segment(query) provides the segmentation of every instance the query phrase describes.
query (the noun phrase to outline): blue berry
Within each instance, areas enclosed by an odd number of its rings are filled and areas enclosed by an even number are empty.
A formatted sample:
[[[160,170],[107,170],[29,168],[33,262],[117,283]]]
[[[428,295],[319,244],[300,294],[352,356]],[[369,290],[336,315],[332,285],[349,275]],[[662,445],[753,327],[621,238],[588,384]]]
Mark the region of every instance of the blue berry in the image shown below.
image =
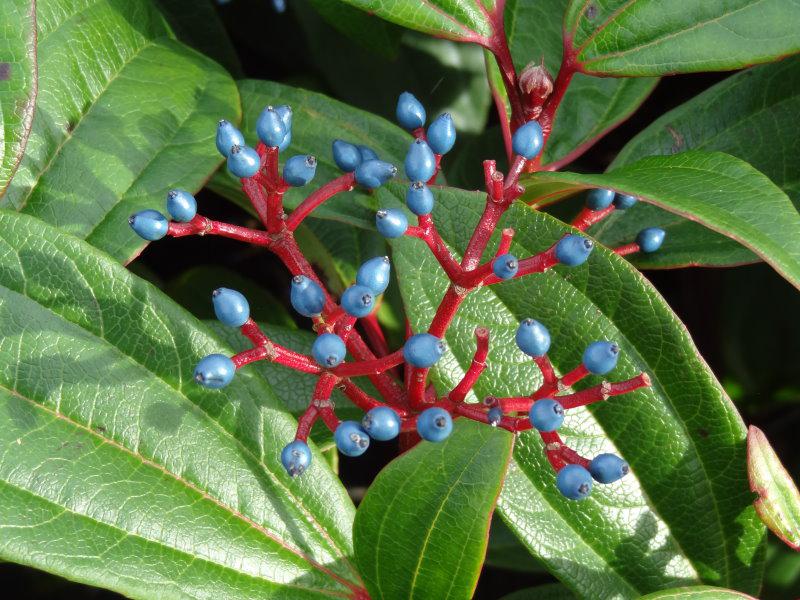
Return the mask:
[[[285,105],[280,105],[274,108],[275,111],[281,119],[285,129],[286,129],[287,133],[291,131],[292,126],[293,112],[290,106],[283,104]]]
[[[613,201],[616,193],[610,189],[597,188],[590,191],[587,196],[586,201],[586,206],[590,209],[595,211],[604,209],[610,206]]]
[[[408,131],[423,127],[426,119],[426,112],[421,102],[409,92],[404,92],[399,95],[396,111],[396,117],[399,124]]]
[[[334,437],[337,447],[342,454],[351,457],[356,457],[362,455],[368,449],[370,441],[369,435],[364,430],[358,422],[352,421],[344,421],[339,424],[334,433]]]
[[[337,366],[344,360],[346,353],[346,348],[343,340],[338,335],[330,333],[324,333],[317,337],[312,346],[312,356],[319,365],[325,368],[333,368]]]
[[[358,145],[357,147],[361,156],[361,162],[364,162],[372,160],[379,160],[379,156],[372,149],[367,146],[362,145]]]
[[[409,180],[414,181],[427,181],[434,175],[436,168],[436,162],[434,154],[428,144],[423,139],[416,139],[411,143],[405,158],[405,171]]]
[[[355,177],[357,182],[361,185],[370,189],[378,188],[395,176],[397,172],[397,168],[390,163],[375,159],[363,161],[355,170]]]
[[[407,218],[403,212],[397,209],[383,209],[376,212],[376,228],[380,234],[387,238],[396,238],[404,235],[408,227],[408,222]]]
[[[356,146],[342,140],[338,139],[333,141],[332,146],[332,152],[335,163],[343,172],[353,172],[362,161],[361,154]]]
[[[228,121],[223,119],[219,121],[216,137],[216,146],[218,150],[224,157],[228,157],[233,146],[241,146],[245,145],[245,140],[242,133]]]
[[[272,106],[267,106],[261,113],[258,118],[256,124],[256,132],[260,140],[268,147],[278,147],[282,142],[287,134],[287,130],[281,117]]]
[[[276,13],[281,14],[285,12],[286,8],[286,0],[272,0],[271,3],[273,9]]]
[[[292,138],[292,133],[290,129],[286,134],[283,140],[279,145],[278,148],[279,152],[283,152],[290,145]]]
[[[455,143],[456,139],[456,130],[449,113],[444,113],[432,122],[427,131],[427,143],[434,152],[441,155],[445,154],[451,150]]]
[[[360,286],[364,286],[372,290],[373,294],[378,295],[383,293],[388,287],[390,280],[390,259],[386,256],[371,258],[362,264],[359,268],[356,275],[356,283]]]
[[[136,234],[146,240],[153,241],[161,239],[167,234],[169,223],[165,216],[156,210],[147,209],[134,214],[129,217],[129,224]]]
[[[492,266],[493,272],[498,278],[506,280],[515,276],[519,268],[519,264],[517,258],[511,254],[504,254],[494,259]]]
[[[515,131],[512,137],[512,147],[514,154],[523,156],[525,159],[530,160],[536,157],[541,152],[544,142],[542,129],[539,123],[532,119],[520,127]]]
[[[427,441],[436,442],[442,441],[448,437],[452,431],[452,419],[449,413],[441,407],[431,407],[422,412],[418,417],[416,425],[417,431],[420,436]]]
[[[492,426],[496,426],[500,423],[503,416],[502,408],[497,407],[493,407],[488,411],[487,415],[488,423]]]
[[[316,157],[310,155],[297,155],[289,158],[284,165],[282,176],[284,180],[290,185],[296,187],[302,187],[311,181],[315,174],[317,163]]]
[[[434,203],[434,197],[432,192],[428,186],[422,181],[415,181],[410,184],[405,197],[407,206],[411,212],[419,216],[430,214],[433,209]]]
[[[213,389],[218,389],[227,386],[232,380],[235,374],[236,368],[232,360],[227,356],[220,354],[212,354],[203,358],[197,365],[194,371],[194,378],[196,382],[205,387]]]
[[[613,202],[617,210],[625,210],[630,208],[638,202],[637,198],[631,195],[620,194],[616,194]]]
[[[645,253],[649,253],[656,252],[661,246],[665,238],[665,231],[660,228],[647,228],[641,231],[640,231],[636,238],[636,242],[639,246],[641,251]]]
[[[257,152],[253,148],[243,145],[236,145],[231,148],[227,161],[227,166],[230,172],[237,177],[242,178],[249,178],[255,175],[260,169],[260,158]]]
[[[232,327],[240,327],[249,320],[250,310],[248,301],[240,292],[226,288],[218,288],[212,292],[212,301],[217,319],[223,324]]]
[[[292,477],[300,476],[310,466],[312,459],[311,451],[306,443],[300,440],[295,440],[284,447],[281,453],[281,462],[289,475]]]
[[[363,428],[368,434],[372,438],[379,441],[387,441],[393,439],[399,435],[401,422],[398,414],[392,409],[386,406],[378,406],[368,411],[363,418],[361,423]]]
[[[532,425],[538,430],[542,432],[551,432],[557,430],[563,422],[564,418],[564,410],[561,404],[556,400],[549,398],[544,398],[538,400],[533,403],[529,411],[529,418]]]
[[[615,368],[619,357],[619,346],[615,343],[607,341],[597,341],[590,344],[584,352],[582,361],[587,370],[592,373],[598,375],[606,374]]]
[[[368,287],[356,284],[347,288],[342,295],[340,305],[351,316],[359,318],[367,316],[372,310],[374,306],[374,295],[371,289]]]
[[[324,291],[314,281],[303,275],[298,275],[292,278],[290,301],[294,309],[303,316],[310,317],[314,317],[320,315],[325,303]]]
[[[557,475],[557,488],[566,498],[574,500],[581,500],[586,498],[590,495],[592,487],[592,479],[589,471],[580,465],[570,464],[562,468]]]
[[[414,367],[423,368],[428,368],[434,365],[440,359],[446,348],[444,342],[439,338],[428,333],[422,333],[411,336],[406,342],[403,349],[403,355],[405,360]]]
[[[558,243],[556,247],[556,257],[560,263],[570,266],[577,266],[582,264],[586,261],[594,246],[592,240],[578,235],[571,234],[562,238]]]
[[[521,351],[530,356],[535,357],[543,356],[548,352],[551,342],[550,334],[546,327],[539,322],[530,318],[526,318],[520,323],[515,336],[515,340]]]
[[[598,482],[604,484],[608,484],[617,481],[627,475],[630,469],[628,463],[614,454],[610,453],[604,453],[597,456],[590,462],[589,471],[592,477]]]
[[[168,192],[167,197],[167,210],[173,220],[181,222],[189,222],[196,216],[197,210],[197,202],[193,195],[187,191],[182,189],[173,189]]]

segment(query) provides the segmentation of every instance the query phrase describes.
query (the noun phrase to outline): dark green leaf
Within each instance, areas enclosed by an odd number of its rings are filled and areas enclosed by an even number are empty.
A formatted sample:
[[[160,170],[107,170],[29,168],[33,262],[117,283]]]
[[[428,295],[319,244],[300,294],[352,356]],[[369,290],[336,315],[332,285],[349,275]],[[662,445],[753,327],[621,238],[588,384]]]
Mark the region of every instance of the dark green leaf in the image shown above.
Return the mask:
[[[748,431],[748,469],[751,490],[759,495],[754,503],[757,512],[762,520],[769,528],[774,533],[789,546],[796,550],[800,549],[800,492],[762,431],[756,427],[751,425]]]
[[[620,453],[632,466],[632,475],[616,485],[596,486],[591,499],[577,504],[559,495],[538,435],[519,435],[497,510],[535,556],[580,596],[592,598],[634,598],[650,591],[700,581],[752,591],[758,590],[763,556],[764,529],[752,507],[745,467],[745,428],[737,412],[695,348],[686,331],[658,293],[626,261],[598,246],[585,267],[565,268],[476,291],[465,300],[447,335],[449,351],[433,374],[441,392],[448,389],[461,378],[474,353],[474,327],[488,326],[492,336],[487,368],[476,387],[476,396],[529,394],[540,376],[534,365],[517,350],[512,338],[520,318],[533,317],[547,325],[553,338],[550,358],[561,373],[576,366],[587,343],[599,339],[617,340],[623,352],[612,380],[621,380],[645,371],[653,380],[653,387],[607,401],[591,410],[571,411],[562,429],[566,440],[585,456],[610,451]],[[448,283],[427,250],[418,240],[404,239],[394,243],[394,261],[401,276],[402,290],[414,331],[426,328]],[[448,245],[462,250],[485,202],[482,194],[440,189],[433,218]],[[544,250],[568,230],[561,222],[518,204],[500,224],[517,230],[512,252],[521,258]],[[399,203],[385,191],[382,203]]]
[[[395,59],[398,53],[403,30],[396,26],[338,0],[308,0],[308,2],[321,17],[343,35],[358,46],[364,51],[377,54],[386,59]],[[295,0],[292,7],[295,12],[304,12],[301,0]],[[330,46],[327,50],[336,50],[336,47]]]
[[[503,596],[500,600],[575,600],[575,595],[570,592],[568,588],[560,584],[548,584],[539,586],[528,588]]]
[[[198,358],[213,351],[231,353],[203,325],[156,290],[90,246],[31,217],[3,210],[0,214],[0,376],[0,444],[5,448],[0,463],[0,556],[138,598],[171,597],[248,598],[260,597],[311,598],[350,593],[344,582],[357,586],[358,578],[347,558],[352,551],[350,531],[354,510],[343,488],[317,452],[313,467],[298,480],[288,478],[277,457],[284,444],[293,438],[296,425],[270,386],[252,370],[244,369],[224,392],[204,390],[191,379]]]
[[[584,152],[597,140],[630,116],[647,97],[657,82],[657,78],[636,78],[632,79],[600,78],[577,74],[573,79],[557,114],[557,118],[545,149],[543,159],[544,163],[559,162],[569,162]],[[505,13],[507,37],[516,68],[519,73],[528,63],[543,61],[553,78],[558,71],[563,54],[562,23],[569,0],[509,0]]]
[[[0,7],[0,83],[0,197],[2,196],[15,172],[24,152],[33,119],[37,92],[36,11],[34,0],[5,0]]]
[[[42,0],[37,3],[38,30],[39,94],[34,123],[24,158],[3,200],[4,205],[39,217],[125,261],[130,258],[144,245],[127,224],[128,215],[144,207],[163,209],[166,192],[174,186],[197,190],[221,160],[213,144],[218,118],[239,119],[239,102],[234,82],[217,64],[165,36],[169,32],[162,18],[148,3],[123,0]]]
[[[166,18],[178,38],[183,42],[216,61],[224,67],[233,75],[238,77],[243,74],[241,65],[237,53],[229,36],[213,5],[212,0],[156,0],[157,5]]]
[[[689,586],[657,592],[643,596],[641,600],[684,600],[688,599],[695,600],[745,600],[743,599],[755,600],[752,596],[732,590],[707,586]]]
[[[255,124],[258,116],[267,104],[289,104],[294,111],[292,144],[284,155],[313,154],[318,158],[315,181],[303,188],[290,190],[285,199],[286,207],[293,208],[315,188],[342,174],[331,156],[331,145],[334,139],[340,138],[353,143],[369,145],[381,158],[401,167],[411,137],[398,127],[381,118],[351,107],[320,94],[272,82],[251,80],[238,82],[244,110],[242,132],[251,144],[256,141]],[[315,217],[344,221],[365,228],[374,229],[374,201],[371,195],[360,187],[353,192],[338,195],[313,212]],[[210,186],[214,191],[245,206],[250,206],[241,190],[241,184],[223,168],[211,179]]]
[[[795,25],[800,19],[800,5],[794,0],[686,0],[669,4],[659,0],[571,0],[564,22],[565,31],[585,72],[606,75],[642,76],[704,71],[737,69],[756,63],[769,62],[800,51],[800,35]]]
[[[426,0],[422,2],[371,0],[343,0],[351,5],[394,23],[432,35],[465,42],[487,43],[493,32],[493,21],[496,11],[502,11],[503,3],[496,0]]]
[[[800,214],[783,191],[750,165],[729,155],[718,152],[689,151],[678,155],[649,157],[601,175],[566,173],[538,173],[528,178],[530,198],[536,198],[538,182],[563,184],[562,192],[569,193],[592,187],[602,187],[637,196],[642,200],[699,223],[741,243],[759,256],[796,287],[800,287]],[[672,239],[667,225],[667,237],[662,250],[672,252],[673,260],[682,264],[709,263],[708,256],[713,250],[699,246],[681,246],[686,239]],[[648,222],[636,221],[636,229],[651,226]]]
[[[484,557],[491,514],[501,486],[512,448],[512,436],[504,431],[494,429],[469,421],[455,423],[454,432],[446,441],[439,443],[423,442],[394,461],[380,473],[369,489],[357,512],[354,527],[355,560],[370,592],[374,598],[468,599],[472,597]]]
[[[748,162],[766,175],[787,193],[796,206],[800,206],[800,171],[796,166],[800,161],[800,140],[794,133],[794,124],[800,108],[800,58],[790,58],[778,63],[760,66],[733,75],[659,118],[626,145],[612,164],[612,168],[631,163],[645,156],[671,154],[691,149],[726,152]],[[645,204],[634,207],[626,213],[614,214],[592,230],[593,234],[609,246],[624,244],[634,236],[636,222],[668,226],[670,238],[680,240],[680,246],[697,248],[694,261],[700,264],[738,264],[756,260],[752,253],[737,243],[685,219],[681,219],[654,206]],[[633,262],[652,268],[680,266],[682,258],[665,251],[649,257],[636,257]],[[709,247],[708,257],[703,256],[702,247]]]
[[[489,566],[515,571],[535,573],[540,573],[545,570],[544,565],[530,554],[515,535],[502,520],[499,516],[495,515],[492,520],[485,563]]]

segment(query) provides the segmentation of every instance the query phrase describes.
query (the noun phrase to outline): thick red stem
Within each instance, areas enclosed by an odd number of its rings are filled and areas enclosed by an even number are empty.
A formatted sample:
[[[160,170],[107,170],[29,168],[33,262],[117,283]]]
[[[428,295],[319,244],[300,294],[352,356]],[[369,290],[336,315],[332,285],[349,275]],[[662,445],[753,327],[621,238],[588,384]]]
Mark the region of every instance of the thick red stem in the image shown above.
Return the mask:
[[[613,204],[604,209],[598,210],[592,210],[587,207],[583,208],[580,213],[576,216],[571,225],[579,230],[584,231],[592,225],[604,219],[616,210]]]
[[[182,237],[192,235],[216,235],[250,243],[261,246],[270,247],[271,239],[267,233],[259,230],[255,230],[212,220],[197,214],[191,221],[185,223],[175,222],[170,222],[167,235],[173,237]]]
[[[430,215],[423,215],[418,217],[419,226],[415,227],[409,227],[407,231],[407,235],[423,240],[428,246],[440,265],[451,280],[460,275],[461,271],[461,267],[458,262],[454,259],[437,230]]]
[[[287,219],[285,224],[288,231],[294,231],[307,216],[314,210],[331,198],[340,193],[352,190],[355,184],[355,177],[354,173],[345,173],[339,177],[330,181],[312,193],[294,209]]]
[[[489,348],[489,330],[483,327],[479,327],[475,329],[476,345],[476,350],[471,363],[460,382],[455,386],[448,396],[450,401],[458,403],[463,402],[468,392],[472,389],[486,367],[486,360]]]
[[[372,375],[376,375],[403,363],[404,359],[402,349],[383,357],[356,362],[344,362],[330,371],[340,377],[352,377]]]
[[[615,253],[620,256],[624,256],[635,253],[640,251],[640,247],[636,242],[624,245],[614,249]]]

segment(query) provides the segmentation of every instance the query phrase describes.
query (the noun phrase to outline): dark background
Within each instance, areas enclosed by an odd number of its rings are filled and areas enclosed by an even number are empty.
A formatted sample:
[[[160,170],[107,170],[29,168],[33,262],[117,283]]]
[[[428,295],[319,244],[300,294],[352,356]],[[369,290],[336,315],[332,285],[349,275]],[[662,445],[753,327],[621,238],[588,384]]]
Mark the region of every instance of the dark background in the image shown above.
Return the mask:
[[[762,428],[795,479],[800,471],[800,448],[794,443],[800,419],[800,294],[763,263],[729,269],[688,269],[645,272],[689,329],[701,353],[737,405],[747,423]],[[308,9],[303,0],[290,0],[289,12],[279,16],[269,11],[269,0],[236,0],[217,8],[233,41],[246,77],[283,81],[322,92],[370,110],[378,110],[366,87],[360,95],[356,89],[342,97],[340,85],[332,86],[309,47],[325,42],[365,52],[318,18],[314,21],[313,40],[309,40]],[[147,249],[132,268],[185,303],[186,293],[174,284],[193,267],[201,264],[221,266],[254,280],[285,302],[283,267],[271,258],[232,241],[213,237],[166,240]],[[595,146],[568,169],[591,172],[603,171],[626,142],[660,115],[722,79],[728,74],[700,74],[664,78],[638,112]],[[494,537],[475,597],[488,600],[520,588],[554,581],[498,524],[491,529]],[[117,594],[76,584],[35,570],[11,564],[0,564],[0,589],[17,590],[14,596],[28,599],[121,598]],[[800,557],[771,536],[762,599],[791,600],[800,596]],[[398,451],[392,444],[382,444],[357,460],[340,459],[340,475],[357,502],[374,476]],[[249,216],[206,190],[197,196],[205,215],[230,222],[245,222]],[[420,98],[445,94],[456,84],[447,78],[455,76],[442,68],[431,89],[412,89]],[[501,552],[519,557],[520,570],[511,571],[491,566],[495,554]],[[403,88],[376,91],[376,96],[396,96]],[[188,306],[202,317],[209,318],[208,308]],[[395,107],[390,104],[381,112],[389,118]],[[359,62],[353,58],[353,74],[357,80]],[[391,60],[384,60],[386,70],[395,68]],[[488,126],[498,123],[492,111]],[[460,134],[459,143],[466,145],[466,136]],[[419,68],[436,69],[427,62]],[[500,148],[495,141],[485,147]],[[476,162],[478,180],[483,177]]]

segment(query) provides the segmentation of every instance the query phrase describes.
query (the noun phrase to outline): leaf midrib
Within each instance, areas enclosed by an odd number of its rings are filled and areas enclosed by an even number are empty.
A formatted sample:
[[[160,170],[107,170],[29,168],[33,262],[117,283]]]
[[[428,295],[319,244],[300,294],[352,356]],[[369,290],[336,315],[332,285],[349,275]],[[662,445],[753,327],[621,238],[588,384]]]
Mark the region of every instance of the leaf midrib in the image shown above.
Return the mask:
[[[294,500],[294,504],[306,518],[312,526],[330,546],[330,550],[339,555],[354,574],[358,573],[350,561],[347,554],[327,533],[321,523],[316,520],[300,498],[293,494],[289,488],[285,486],[249,448],[218,422],[200,406],[195,403],[180,390],[172,386],[157,373],[153,371],[134,357],[124,352],[109,340],[55,312],[37,300],[27,295],[20,294],[14,290],[3,285],[10,293],[18,294],[61,319],[102,342],[126,360],[131,362],[150,374],[167,388],[173,391],[186,403],[209,423],[235,444],[245,453],[258,464],[264,474],[268,476],[278,488],[282,489],[287,498]],[[76,271],[82,272],[70,257],[66,257],[74,266]],[[263,446],[263,438],[258,442]],[[263,415],[260,420],[263,428]],[[18,262],[22,263],[17,254]],[[27,287],[27,277],[24,281]],[[211,334],[204,332],[211,338]]]
[[[144,465],[155,469],[178,482],[201,497],[208,500],[261,533],[270,540],[306,561],[313,567],[330,576],[330,572],[323,566],[271,534],[267,529],[246,516],[223,503],[184,478],[170,471],[163,466],[126,447],[113,439],[102,435],[94,429],[76,421],[63,413],[57,412],[9,387],[0,383],[0,390],[26,402],[53,417],[66,422],[72,426],[101,440],[107,444],[138,460]],[[167,544],[162,540],[153,539],[124,529],[112,522],[101,521],[94,517],[77,511],[38,494],[27,488],[21,487],[3,478],[4,484],[58,507],[62,510],[118,531],[129,537],[134,537],[162,547],[170,551],[231,571],[237,575],[265,581],[274,586],[286,586],[338,597],[349,597],[346,593],[272,581],[261,576],[239,571],[229,565],[213,561],[209,558],[191,554],[184,550]]]

